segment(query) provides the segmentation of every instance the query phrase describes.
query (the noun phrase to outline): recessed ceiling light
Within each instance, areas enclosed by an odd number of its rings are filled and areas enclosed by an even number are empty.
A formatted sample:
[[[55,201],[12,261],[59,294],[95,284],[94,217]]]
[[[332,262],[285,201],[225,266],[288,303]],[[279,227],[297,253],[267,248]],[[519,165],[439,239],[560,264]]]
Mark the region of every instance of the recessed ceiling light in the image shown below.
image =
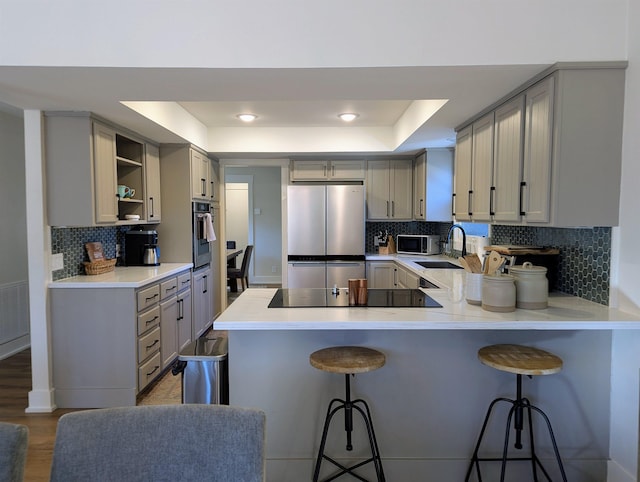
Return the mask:
[[[238,114],[237,117],[241,120],[245,122],[251,122],[255,120],[258,116],[254,114],[245,113],[243,114]]]
[[[342,113],[338,115],[339,118],[346,122],[350,122],[357,118],[359,115],[355,113]]]

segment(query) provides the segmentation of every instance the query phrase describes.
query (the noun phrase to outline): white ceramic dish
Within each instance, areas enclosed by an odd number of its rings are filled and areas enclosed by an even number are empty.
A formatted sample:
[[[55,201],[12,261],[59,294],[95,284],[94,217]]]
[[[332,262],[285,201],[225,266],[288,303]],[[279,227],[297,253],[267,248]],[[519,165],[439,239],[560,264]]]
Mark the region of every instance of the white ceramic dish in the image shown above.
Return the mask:
[[[140,215],[127,214],[126,216],[125,214],[125,219],[128,220],[138,220],[140,219]]]

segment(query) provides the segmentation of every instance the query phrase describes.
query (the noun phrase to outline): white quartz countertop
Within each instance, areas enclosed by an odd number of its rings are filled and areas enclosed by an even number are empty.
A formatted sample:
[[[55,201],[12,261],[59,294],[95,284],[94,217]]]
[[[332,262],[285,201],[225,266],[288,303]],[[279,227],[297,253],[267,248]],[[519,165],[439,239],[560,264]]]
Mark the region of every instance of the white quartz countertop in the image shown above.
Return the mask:
[[[470,305],[464,300],[458,300],[450,289],[422,290],[440,303],[443,308],[379,308],[357,307],[333,308],[267,308],[277,289],[250,288],[241,294],[214,322],[216,329],[225,330],[438,330],[446,329],[479,330],[495,329],[504,330],[584,330],[640,329],[640,317],[572,296],[561,294],[552,294],[549,299],[549,308],[541,310],[518,310],[508,313],[496,313],[483,310],[480,306]]]
[[[71,277],[49,283],[49,288],[138,288],[189,269],[194,265],[191,263],[162,263],[158,266],[116,267],[114,271],[98,275],[80,275]]]

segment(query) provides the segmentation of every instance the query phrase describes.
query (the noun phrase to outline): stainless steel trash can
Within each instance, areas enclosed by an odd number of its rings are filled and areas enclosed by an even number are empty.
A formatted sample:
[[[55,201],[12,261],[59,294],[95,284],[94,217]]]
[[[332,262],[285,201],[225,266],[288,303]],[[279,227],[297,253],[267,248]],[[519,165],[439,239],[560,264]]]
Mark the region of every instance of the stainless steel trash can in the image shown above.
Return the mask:
[[[202,337],[187,345],[179,355],[177,365],[173,372],[175,376],[182,371],[182,402],[186,404],[229,404],[228,377],[228,345],[226,337],[207,338]]]

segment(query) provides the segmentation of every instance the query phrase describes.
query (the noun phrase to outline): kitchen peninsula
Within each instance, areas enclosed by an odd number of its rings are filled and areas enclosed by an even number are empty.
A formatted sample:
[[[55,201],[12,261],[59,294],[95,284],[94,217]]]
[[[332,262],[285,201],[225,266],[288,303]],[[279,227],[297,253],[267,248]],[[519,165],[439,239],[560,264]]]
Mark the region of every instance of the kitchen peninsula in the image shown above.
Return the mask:
[[[309,363],[309,355],[317,349],[338,345],[363,345],[383,351],[388,359],[385,367],[375,372],[356,376],[353,386],[354,396],[366,399],[370,404],[387,479],[395,481],[429,481],[462,480],[488,403],[496,396],[514,397],[515,377],[489,369],[477,360],[477,349],[493,343],[524,343],[551,351],[565,360],[563,370],[557,375],[524,380],[524,393],[545,410],[552,421],[569,480],[580,482],[604,480],[609,450],[609,398],[612,330],[640,329],[639,318],[578,298],[560,294],[551,296],[548,310],[518,310],[512,313],[490,313],[459,299],[450,288],[425,290],[442,308],[267,308],[276,289],[247,289],[215,322],[215,328],[229,331],[230,404],[262,408],[267,413],[267,478],[274,482],[309,480],[328,400],[343,395],[343,379],[314,369]],[[356,428],[353,452],[344,452],[344,432],[335,428],[328,442],[337,458],[348,462],[365,456],[366,441],[361,438],[364,432]],[[500,448],[504,420],[496,418],[499,429],[490,432],[489,447]],[[548,441],[541,436],[536,445],[546,456],[549,451]],[[514,473],[528,469],[527,464],[514,464]]]

